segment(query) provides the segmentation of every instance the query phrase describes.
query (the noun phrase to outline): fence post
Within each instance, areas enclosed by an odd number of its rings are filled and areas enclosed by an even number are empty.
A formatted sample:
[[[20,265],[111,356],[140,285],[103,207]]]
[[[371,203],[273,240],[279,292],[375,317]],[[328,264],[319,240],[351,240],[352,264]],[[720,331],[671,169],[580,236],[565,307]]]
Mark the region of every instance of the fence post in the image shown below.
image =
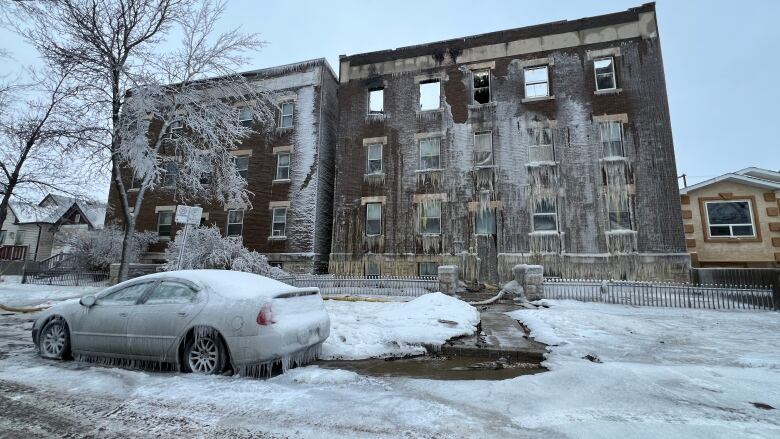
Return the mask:
[[[452,296],[457,296],[459,285],[459,270],[457,266],[451,265],[447,266],[438,266],[438,279],[440,292]]]

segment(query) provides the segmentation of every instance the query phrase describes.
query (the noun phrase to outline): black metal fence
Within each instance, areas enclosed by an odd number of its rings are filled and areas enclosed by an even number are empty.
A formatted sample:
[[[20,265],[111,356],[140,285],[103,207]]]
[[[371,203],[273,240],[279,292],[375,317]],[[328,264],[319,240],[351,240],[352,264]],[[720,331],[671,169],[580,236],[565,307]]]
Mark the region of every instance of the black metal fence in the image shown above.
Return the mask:
[[[298,287],[318,287],[323,296],[334,295],[394,296],[418,297],[431,292],[439,291],[438,277],[348,277],[328,275],[294,275],[286,278],[276,279]]]
[[[26,272],[23,274],[22,283],[45,285],[72,286],[110,286],[109,271],[40,271],[38,272]]]
[[[544,297],[551,299],[567,299],[590,302],[598,302],[639,306],[651,306],[685,308],[718,309],[747,309],[770,310],[775,309],[772,287],[743,285],[706,285],[621,281],[578,280],[570,279],[547,278],[544,285]]]

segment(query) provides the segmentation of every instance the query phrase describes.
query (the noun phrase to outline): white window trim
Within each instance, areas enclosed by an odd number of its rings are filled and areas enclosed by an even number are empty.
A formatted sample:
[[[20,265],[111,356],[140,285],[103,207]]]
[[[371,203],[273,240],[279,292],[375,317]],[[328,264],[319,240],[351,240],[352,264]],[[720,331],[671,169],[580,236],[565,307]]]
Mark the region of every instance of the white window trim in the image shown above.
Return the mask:
[[[425,217],[428,218],[439,218],[439,231],[435,233],[427,232],[422,231],[423,222],[422,218],[423,208],[424,202],[421,201],[418,206],[418,222],[420,229],[420,234],[426,236],[440,236],[442,233],[442,208],[443,200],[440,198],[429,198],[428,201],[438,201],[439,205],[439,217]]]
[[[365,175],[382,175],[384,172],[384,162],[383,157],[384,143],[372,143],[367,145],[366,146],[366,160],[365,164],[366,166],[365,171]],[[377,172],[370,172],[370,152],[371,146],[375,146],[375,145],[379,146],[380,158],[379,157],[380,166],[380,170]]]
[[[249,161],[249,159],[250,155],[234,155],[233,154],[232,159],[234,163],[234,166],[236,166],[236,171],[239,176],[240,176],[240,172],[241,170],[238,169],[238,159],[241,158],[246,158],[246,169],[242,171],[246,173],[246,177],[241,177],[248,181]]]
[[[524,95],[526,99],[536,99],[547,98],[551,96],[550,91],[550,70],[548,65],[538,65],[540,66],[525,67],[523,71],[524,77]],[[547,84],[547,93],[544,95],[528,96],[528,85],[536,85],[539,84]],[[541,81],[529,82],[527,72],[534,70],[538,70],[541,69],[545,69],[547,74],[545,80]]]
[[[721,200],[705,201],[705,217],[706,215],[707,228],[706,232],[709,239],[753,239],[757,238],[757,233],[752,200],[739,198],[737,199]],[[732,202],[748,202],[751,224],[745,224],[735,223],[733,224],[719,224],[711,225],[709,215],[709,204],[716,204],[729,203]],[[729,226],[730,236],[715,236],[711,235],[710,228],[714,226],[715,227],[721,226],[724,227]],[[752,235],[733,235],[733,226],[746,226],[750,225],[752,229]]]
[[[531,224],[532,232],[549,232],[547,233],[555,232],[559,232],[560,228],[558,210],[558,201],[559,200],[555,199],[554,212],[543,212],[545,213],[536,212],[536,208],[535,204],[532,212]],[[555,220],[555,230],[536,230],[535,223],[535,218],[538,216],[553,216]]]
[[[472,159],[474,163],[474,168],[488,168],[495,167],[495,155],[493,141],[493,134],[492,130],[483,130],[474,132],[473,137],[473,155]],[[491,165],[478,165],[476,160],[477,148],[477,142],[476,140],[478,135],[485,135],[489,135],[491,142]]]
[[[555,152],[555,139],[553,127],[549,126],[536,126],[534,127],[530,127],[526,130],[534,134],[529,134],[529,162],[534,163],[545,162],[538,160],[531,160],[534,156],[533,152],[534,150],[538,151],[548,147],[551,151],[552,159],[553,163],[556,159]],[[549,144],[545,143],[541,143],[541,139],[545,136],[541,133],[545,130],[549,130],[550,134],[549,136],[550,140]],[[540,143],[534,144],[537,138],[539,137]]]
[[[174,211],[174,210],[162,209],[158,211],[156,209],[157,219],[157,227],[156,227],[159,240],[169,240],[173,238]],[[160,235],[160,226],[162,225],[160,221],[161,215],[162,213],[166,213],[170,214],[171,221],[170,224],[164,224],[171,227],[170,235],[164,236]]]
[[[291,129],[294,127],[295,119],[294,115],[295,113],[295,105],[296,107],[295,101],[285,101],[279,103],[280,114],[278,128],[283,129]],[[288,115],[284,114],[284,105],[292,105],[292,112]],[[283,126],[285,116],[291,117],[291,122],[289,126]]]
[[[291,165],[291,152],[287,151],[281,151],[275,154],[276,158],[276,164],[274,177],[273,182],[287,182],[291,181],[290,177]],[[286,167],[287,169],[287,178],[279,178],[279,168],[280,170],[279,160],[281,155],[288,155],[288,163]]]
[[[226,221],[225,236],[243,236],[243,228],[245,215],[246,213],[244,209],[227,209]],[[242,211],[241,222],[239,223],[230,223],[230,211]],[[234,225],[236,224],[241,224],[241,232],[236,235],[229,235],[228,229],[230,225]]]
[[[419,165],[419,171],[433,171],[442,170],[441,145],[442,137],[432,136],[434,137],[427,137],[418,139]],[[433,139],[438,139],[438,156],[439,166],[436,168],[423,168],[423,153],[421,143],[425,141],[429,141]],[[433,157],[429,155],[424,157]]]
[[[285,206],[280,206],[278,207],[272,207],[271,210],[272,211],[271,232],[269,239],[286,239],[287,223],[287,216],[289,207]],[[284,233],[281,235],[274,235],[275,231],[274,230],[274,225],[278,223],[276,221],[275,223],[276,211],[282,209],[284,210]]]
[[[365,236],[379,236],[383,235],[383,208],[384,204],[380,202],[374,202],[370,203],[365,203]],[[368,231],[368,220],[369,222],[368,213],[368,205],[379,205],[379,233],[375,233],[369,234]]]
[[[618,90],[618,86],[617,81],[615,70],[615,56],[602,56],[604,57],[594,58],[593,61],[594,74],[595,88],[596,92],[614,91]],[[613,87],[609,88],[599,88],[598,81],[598,75],[597,70],[595,65],[599,60],[611,59],[611,64],[610,62],[612,73],[613,83]]]
[[[248,121],[249,123],[250,121],[250,128],[254,121],[254,117],[253,119],[250,108],[250,117],[247,119],[242,119],[242,115],[241,114],[243,110],[248,108],[250,107],[243,106],[239,107],[238,120],[239,124],[243,126],[244,126],[243,123]]]
[[[619,128],[620,135],[621,155],[616,157],[626,157],[625,144],[624,127],[624,123],[619,120],[611,120],[609,121],[599,122],[599,131],[601,140],[602,152],[602,157],[608,157],[604,155],[604,148],[605,140],[603,136],[603,131],[602,126],[606,124],[607,125],[617,124]],[[609,141],[612,142],[612,140]]]

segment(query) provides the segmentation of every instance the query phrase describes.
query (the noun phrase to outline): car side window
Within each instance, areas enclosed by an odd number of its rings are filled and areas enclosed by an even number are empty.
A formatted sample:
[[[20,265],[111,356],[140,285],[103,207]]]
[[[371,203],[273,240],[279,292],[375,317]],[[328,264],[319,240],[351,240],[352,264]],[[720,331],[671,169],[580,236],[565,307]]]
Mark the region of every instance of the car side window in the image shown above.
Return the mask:
[[[126,287],[99,298],[96,300],[96,304],[101,305],[131,305],[136,303],[136,302],[143,294],[147,289],[150,283],[141,283]]]
[[[144,304],[148,305],[163,304],[183,304],[193,302],[197,294],[198,293],[188,286],[176,282],[164,281],[156,285],[150,293]]]

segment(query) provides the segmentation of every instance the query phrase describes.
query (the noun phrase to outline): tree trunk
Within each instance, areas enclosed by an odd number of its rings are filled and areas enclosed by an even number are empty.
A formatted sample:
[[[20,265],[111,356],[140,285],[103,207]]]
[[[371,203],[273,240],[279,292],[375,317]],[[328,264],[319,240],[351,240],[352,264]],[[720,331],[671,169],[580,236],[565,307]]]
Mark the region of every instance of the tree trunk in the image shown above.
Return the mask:
[[[129,256],[129,251],[132,244],[133,236],[135,232],[135,219],[133,216],[132,219],[128,221],[125,227],[123,241],[118,277],[118,281],[122,282],[128,279],[129,273],[129,267],[130,261],[128,260]]]

